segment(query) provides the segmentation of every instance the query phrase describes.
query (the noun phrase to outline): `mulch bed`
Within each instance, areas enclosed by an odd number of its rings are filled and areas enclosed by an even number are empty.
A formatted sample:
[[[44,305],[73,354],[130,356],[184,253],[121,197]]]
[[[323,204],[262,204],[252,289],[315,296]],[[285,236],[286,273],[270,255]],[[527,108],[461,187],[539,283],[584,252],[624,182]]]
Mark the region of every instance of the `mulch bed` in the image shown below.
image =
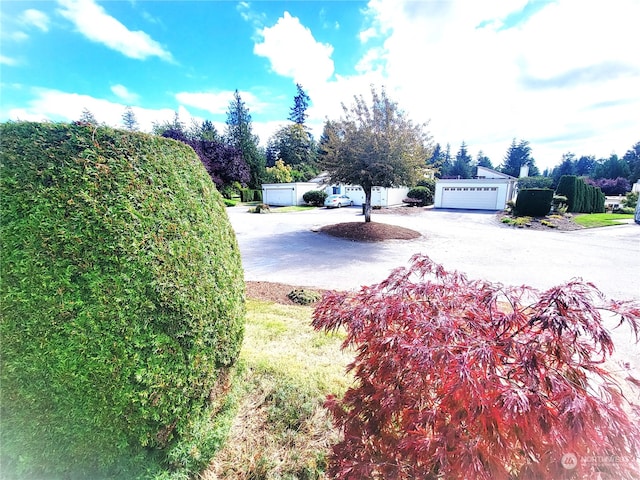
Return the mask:
[[[419,238],[421,234],[413,230],[398,226],[374,222],[348,222],[321,227],[319,231],[332,236],[348,239],[354,241],[359,241],[372,242],[388,240],[409,240]]]

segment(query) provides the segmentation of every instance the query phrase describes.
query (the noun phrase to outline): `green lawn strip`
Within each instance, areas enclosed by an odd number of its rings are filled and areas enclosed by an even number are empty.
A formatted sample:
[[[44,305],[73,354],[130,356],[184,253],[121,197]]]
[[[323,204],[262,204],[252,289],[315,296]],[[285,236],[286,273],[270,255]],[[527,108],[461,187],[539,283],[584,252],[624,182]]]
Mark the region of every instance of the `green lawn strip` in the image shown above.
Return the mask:
[[[586,228],[594,228],[599,227],[619,225],[625,223],[622,221],[633,218],[633,214],[621,214],[599,213],[595,213],[591,214],[582,214],[574,217],[574,222]]]
[[[285,207],[272,207],[272,210],[271,208],[272,213],[283,213],[303,211],[307,211],[312,210],[318,208],[314,206],[287,206]]]
[[[243,347],[240,356],[239,379],[242,391],[238,403],[238,412],[225,447],[216,457],[209,471],[203,473],[203,479],[250,478],[320,478],[323,474],[331,444],[337,442],[338,433],[332,426],[330,415],[322,406],[328,394],[342,395],[352,379],[345,373],[346,365],[354,358],[339,349],[344,337],[344,333],[330,334],[315,332],[310,325],[313,307],[283,305],[250,299],[247,302],[247,320]]]

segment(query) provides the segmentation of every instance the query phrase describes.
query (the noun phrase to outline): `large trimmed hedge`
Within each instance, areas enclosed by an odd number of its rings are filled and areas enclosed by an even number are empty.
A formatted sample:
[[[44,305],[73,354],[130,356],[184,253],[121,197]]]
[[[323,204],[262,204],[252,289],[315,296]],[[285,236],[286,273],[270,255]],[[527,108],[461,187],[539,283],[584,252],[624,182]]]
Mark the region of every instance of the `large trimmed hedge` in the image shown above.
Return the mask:
[[[542,188],[521,189],[517,197],[515,206],[518,213],[518,215],[537,216],[546,216],[549,212],[551,208],[554,192],[552,189]]]
[[[2,205],[0,273],[1,277],[1,422],[2,466],[4,475],[32,478],[128,478],[191,474],[205,466],[223,439],[229,416],[224,395],[227,371],[237,357],[243,336],[244,286],[239,250],[221,198],[194,151],[180,142],[151,135],[78,125],[21,122],[0,124]]]

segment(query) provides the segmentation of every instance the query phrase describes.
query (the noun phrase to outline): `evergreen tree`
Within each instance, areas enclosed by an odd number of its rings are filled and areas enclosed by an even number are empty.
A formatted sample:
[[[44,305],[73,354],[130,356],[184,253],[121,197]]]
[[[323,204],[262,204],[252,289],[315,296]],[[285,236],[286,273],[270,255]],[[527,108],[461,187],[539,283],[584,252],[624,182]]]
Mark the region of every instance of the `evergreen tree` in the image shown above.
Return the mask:
[[[478,167],[479,166],[485,167],[493,170],[493,166],[491,160],[485,155],[484,154],[482,150],[481,149],[478,153],[476,162]]]
[[[131,131],[135,131],[139,130],[139,125],[134,112],[131,106],[127,106],[122,116],[122,120],[123,124],[126,129]]]
[[[233,100],[230,102],[227,113],[226,128],[224,137],[227,143],[240,151],[244,160],[249,166],[251,173],[251,179],[248,186],[253,189],[260,189],[265,175],[265,161],[264,152],[260,152],[258,148],[259,141],[257,136],[252,133],[252,119],[248,109],[242,99],[238,90],[235,90]]]
[[[85,108],[84,108],[80,117],[78,121],[79,123],[92,125],[97,126],[98,124],[97,120],[93,114],[89,109]]]
[[[565,175],[571,176],[576,175],[575,166],[575,155],[570,152],[562,155],[562,161],[560,165],[555,167],[552,172],[553,181],[553,185],[557,186],[561,177]]]
[[[301,85],[298,82],[296,85],[297,93],[294,97],[294,106],[290,109],[289,120],[299,125],[303,125],[307,117],[306,111],[309,105],[310,99],[306,92],[303,89]]]
[[[465,179],[471,178],[471,165],[472,157],[468,153],[466,143],[462,142],[460,149],[456,155],[456,157],[452,167],[449,173],[450,176]]]
[[[633,147],[626,152],[623,159],[627,164],[629,168],[630,172],[628,179],[632,185],[640,179],[640,142],[637,142]]]
[[[630,168],[626,161],[619,158],[616,154],[612,154],[607,160],[602,159],[598,162],[594,170],[593,179],[599,179],[603,178],[608,179],[615,179],[619,177],[628,178],[631,174]]]
[[[596,165],[596,160],[594,156],[581,156],[576,162],[574,167],[575,175],[580,176],[592,176],[594,169]]]
[[[527,163],[529,166],[529,171],[528,176],[539,176],[539,170],[535,165],[535,161],[531,156],[531,148],[528,141],[522,140],[516,143],[515,137],[508,149],[502,164],[499,169],[503,173],[517,178],[520,174],[520,168]]]

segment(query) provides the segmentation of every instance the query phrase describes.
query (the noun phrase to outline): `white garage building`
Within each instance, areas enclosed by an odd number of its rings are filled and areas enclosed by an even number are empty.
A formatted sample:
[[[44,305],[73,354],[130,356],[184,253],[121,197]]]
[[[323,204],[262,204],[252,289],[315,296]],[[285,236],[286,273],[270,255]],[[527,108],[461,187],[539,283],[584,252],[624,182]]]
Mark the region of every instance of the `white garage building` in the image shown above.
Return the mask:
[[[272,206],[291,206],[304,205],[303,195],[309,191],[318,189],[318,184],[309,182],[296,182],[293,183],[262,184],[263,203]]]
[[[506,208],[506,203],[517,195],[517,178],[496,171],[485,167],[478,166],[476,178],[470,179],[441,179],[436,182],[434,208],[493,210],[502,210]]]

